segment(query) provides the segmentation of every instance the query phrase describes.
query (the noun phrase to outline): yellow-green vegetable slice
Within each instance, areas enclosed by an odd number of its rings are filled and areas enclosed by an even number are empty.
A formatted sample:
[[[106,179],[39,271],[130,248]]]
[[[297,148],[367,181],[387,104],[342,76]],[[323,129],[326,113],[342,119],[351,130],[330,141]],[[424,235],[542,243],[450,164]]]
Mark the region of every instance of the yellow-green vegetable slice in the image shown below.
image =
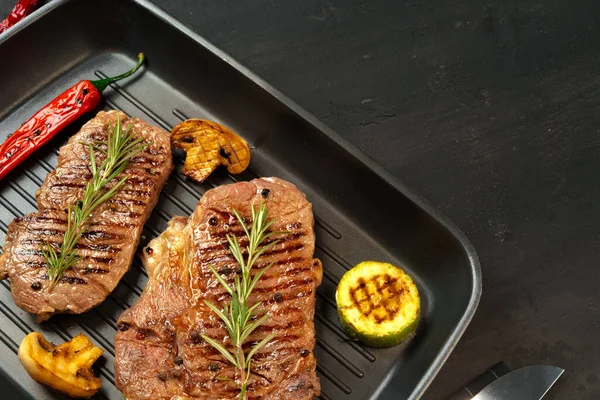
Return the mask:
[[[336,292],[336,300],[339,317],[342,325],[349,335],[372,347],[390,347],[400,343],[416,330],[419,319],[421,306],[418,290],[412,279],[401,269],[389,263],[372,261],[365,261],[355,266],[342,277]]]

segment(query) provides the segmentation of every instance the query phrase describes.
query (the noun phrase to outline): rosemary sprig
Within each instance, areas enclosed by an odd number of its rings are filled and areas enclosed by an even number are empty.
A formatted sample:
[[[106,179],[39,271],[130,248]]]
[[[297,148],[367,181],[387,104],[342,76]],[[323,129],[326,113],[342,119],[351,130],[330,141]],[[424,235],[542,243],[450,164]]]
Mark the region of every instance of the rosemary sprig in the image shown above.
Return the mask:
[[[261,301],[251,306],[248,300],[255,286],[265,272],[271,267],[271,263],[251,275],[251,271],[258,258],[268,249],[276,244],[279,240],[275,240],[261,247],[261,243],[270,237],[278,234],[280,232],[267,232],[273,221],[267,221],[267,210],[265,204],[261,202],[257,212],[252,206],[252,220],[250,229],[247,228],[244,219],[234,210],[236,216],[244,230],[249,242],[247,249],[247,258],[244,258],[242,249],[236,236],[232,235],[227,235],[230,251],[241,268],[241,274],[235,276],[233,286],[229,285],[214,268],[210,266],[211,271],[221,284],[231,296],[231,302],[220,309],[214,304],[205,300],[205,304],[218,315],[225,325],[233,346],[231,352],[224,345],[205,335],[201,335],[205,341],[217,350],[232,364],[238,369],[239,378],[237,382],[241,390],[239,398],[246,399],[246,387],[250,376],[252,357],[271,340],[276,336],[272,333],[268,335],[246,353],[243,349],[243,344],[256,328],[263,324],[268,317],[266,312],[261,317]]]
[[[68,206],[67,213],[67,227],[62,244],[58,250],[48,242],[42,246],[42,252],[48,266],[48,274],[51,289],[60,280],[66,270],[74,266],[80,259],[75,249],[77,243],[87,228],[88,220],[95,209],[112,198],[130,176],[124,176],[110,187],[110,183],[118,177],[127,167],[131,159],[146,147],[144,139],[131,133],[131,124],[124,132],[119,117],[113,129],[109,127],[106,141],[85,144],[89,150],[92,177],[85,188],[83,198],[72,205]],[[93,151],[97,151],[107,156],[99,166]]]

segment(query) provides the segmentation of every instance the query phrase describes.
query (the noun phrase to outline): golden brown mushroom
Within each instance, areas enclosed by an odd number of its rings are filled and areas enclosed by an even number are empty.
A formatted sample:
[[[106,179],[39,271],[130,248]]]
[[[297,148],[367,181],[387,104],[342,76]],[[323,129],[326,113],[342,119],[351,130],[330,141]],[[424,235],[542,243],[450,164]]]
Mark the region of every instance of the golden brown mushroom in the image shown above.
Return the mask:
[[[57,346],[50,343],[39,332],[32,332],[23,339],[19,348],[18,358],[31,377],[40,383],[47,385],[72,397],[79,398],[88,398],[95,394],[101,388],[101,381],[93,374],[91,367],[104,351],[93,345],[88,338],[80,334],[64,344]]]
[[[201,183],[220,165],[226,166],[230,174],[238,174],[242,172],[248,167],[250,160],[250,149],[246,141],[227,128],[215,122],[201,119],[189,119],[174,127],[171,137],[172,147],[183,149],[186,153],[186,159],[182,173]]]

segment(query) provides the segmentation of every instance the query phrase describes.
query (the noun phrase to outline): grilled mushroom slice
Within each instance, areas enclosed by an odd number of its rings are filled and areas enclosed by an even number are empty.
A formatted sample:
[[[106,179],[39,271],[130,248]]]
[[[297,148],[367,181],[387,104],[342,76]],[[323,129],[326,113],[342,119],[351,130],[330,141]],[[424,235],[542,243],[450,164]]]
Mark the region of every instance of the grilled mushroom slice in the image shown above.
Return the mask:
[[[226,166],[230,174],[238,174],[242,172],[248,167],[250,160],[250,148],[246,141],[227,128],[215,122],[201,119],[189,119],[179,124],[172,129],[171,142],[173,149],[183,149],[186,153],[186,158],[182,173],[187,176],[202,183],[218,166]]]
[[[91,367],[104,351],[93,345],[87,337],[81,334],[63,344],[56,346],[49,342],[39,332],[32,332],[24,338],[19,348],[18,356],[20,361],[30,376],[38,382],[64,393],[71,397],[78,398],[88,398],[95,394],[101,388],[101,381],[93,374]]]

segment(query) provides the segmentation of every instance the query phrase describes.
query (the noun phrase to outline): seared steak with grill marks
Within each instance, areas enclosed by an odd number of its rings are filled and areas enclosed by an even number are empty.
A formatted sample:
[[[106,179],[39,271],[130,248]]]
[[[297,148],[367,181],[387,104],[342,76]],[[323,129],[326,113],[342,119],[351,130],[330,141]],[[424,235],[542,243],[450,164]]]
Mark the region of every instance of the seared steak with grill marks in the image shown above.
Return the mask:
[[[0,257],[0,279],[10,278],[12,294],[17,305],[25,311],[38,315],[38,320],[46,320],[56,313],[82,313],[98,305],[115,287],[130,265],[138,244],[142,228],[157,201],[159,194],[173,167],[170,145],[169,133],[159,128],[151,126],[138,119],[129,119],[121,111],[101,112],[90,121],[60,149],[57,168],[47,176],[37,193],[38,211],[15,220],[10,224],[3,253]],[[67,271],[55,287],[49,289],[46,263],[40,249],[47,241],[60,247],[67,227],[67,208],[82,198],[84,189],[91,177],[89,149],[85,144],[106,140],[108,129],[115,125],[118,116],[122,119],[123,129],[132,126],[132,132],[144,138],[149,145],[134,158],[124,172],[129,178],[112,199],[95,210],[89,221],[89,226],[76,246],[81,259],[74,268]],[[97,152],[98,166],[105,157]]]
[[[235,234],[244,249],[248,241],[232,210],[237,210],[243,218],[250,219],[253,204],[257,209],[261,200],[266,203],[269,219],[275,221],[271,229],[284,232],[279,237],[281,241],[261,256],[254,267],[259,269],[272,261],[273,265],[261,278],[250,298],[251,303],[261,301],[270,318],[248,338],[248,349],[272,332],[277,335],[253,357],[252,370],[247,393],[249,398],[311,400],[320,393],[313,350],[315,343],[314,317],[315,291],[323,278],[320,260],[312,258],[315,244],[312,208],[302,193],[292,184],[276,178],[264,178],[223,186],[206,192],[191,218],[175,217],[162,235],[150,242],[142,257],[150,279],[137,303],[120,317],[115,342],[115,360],[116,384],[128,400],[149,399],[237,399],[240,391],[235,382],[237,370],[200,337],[204,333],[220,342],[229,343],[224,325],[213,311],[204,304],[205,299],[222,308],[231,298],[210,271],[211,265],[231,284],[239,268],[228,249],[226,234]]]

